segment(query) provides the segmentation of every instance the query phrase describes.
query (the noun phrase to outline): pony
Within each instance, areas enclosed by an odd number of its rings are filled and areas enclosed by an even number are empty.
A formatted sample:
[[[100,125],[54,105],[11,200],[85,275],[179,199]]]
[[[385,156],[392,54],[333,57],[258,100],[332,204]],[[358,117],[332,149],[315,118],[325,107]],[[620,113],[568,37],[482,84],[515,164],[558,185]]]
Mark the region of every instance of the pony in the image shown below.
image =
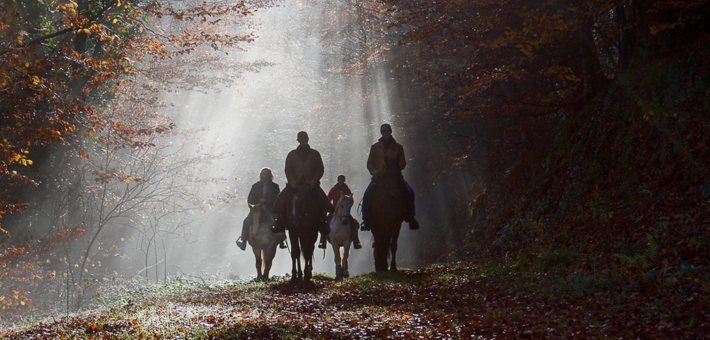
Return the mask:
[[[292,274],[291,281],[301,281],[310,282],[312,277],[313,265],[313,255],[318,235],[319,225],[323,213],[322,209],[318,203],[318,198],[316,192],[308,186],[304,184],[298,186],[293,190],[289,190],[286,202],[287,206],[286,223],[289,239],[293,249],[291,253],[292,263]],[[302,271],[300,257],[302,254],[304,261],[304,266]]]
[[[252,218],[252,225],[250,226],[248,242],[252,248],[256,260],[257,280],[269,281],[269,272],[279,244],[287,238],[284,232],[274,233],[269,229],[274,220],[272,215],[268,212],[265,206],[261,204],[251,205],[250,203],[249,207]]]
[[[404,212],[408,203],[404,185],[402,181],[402,173],[398,166],[392,162],[387,162],[384,169],[379,175],[378,182],[374,185],[371,204],[372,220],[371,229],[374,239],[374,246],[373,253],[375,261],[375,268],[376,272],[383,272],[388,270],[387,258],[391,254],[391,263],[388,269],[392,272],[397,272],[396,258],[397,242],[400,231],[401,225],[404,220]]]
[[[342,195],[332,215],[329,225],[330,231],[328,240],[332,246],[336,269],[336,280],[341,280],[349,277],[348,264],[349,253],[352,242],[351,235],[351,227],[353,223],[357,224],[349,213],[354,203],[353,195]]]

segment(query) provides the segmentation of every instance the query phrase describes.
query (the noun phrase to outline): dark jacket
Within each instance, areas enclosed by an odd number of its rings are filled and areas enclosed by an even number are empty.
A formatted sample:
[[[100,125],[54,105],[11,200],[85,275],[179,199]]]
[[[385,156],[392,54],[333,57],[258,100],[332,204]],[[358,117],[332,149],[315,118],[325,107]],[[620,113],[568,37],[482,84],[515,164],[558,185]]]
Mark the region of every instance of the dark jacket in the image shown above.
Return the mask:
[[[280,191],[279,185],[273,182],[267,182],[267,189],[265,197],[264,195],[266,207],[270,210],[273,206],[276,198]],[[250,204],[258,204],[262,197],[263,189],[263,185],[264,185],[262,181],[257,181],[252,187],[249,193],[247,201]]]
[[[290,152],[287,156],[285,164],[285,172],[288,184],[294,183],[297,184],[302,181],[308,183],[312,180],[314,180],[319,184],[324,172],[324,165],[320,153],[307,145],[305,146],[300,146],[296,149]]]

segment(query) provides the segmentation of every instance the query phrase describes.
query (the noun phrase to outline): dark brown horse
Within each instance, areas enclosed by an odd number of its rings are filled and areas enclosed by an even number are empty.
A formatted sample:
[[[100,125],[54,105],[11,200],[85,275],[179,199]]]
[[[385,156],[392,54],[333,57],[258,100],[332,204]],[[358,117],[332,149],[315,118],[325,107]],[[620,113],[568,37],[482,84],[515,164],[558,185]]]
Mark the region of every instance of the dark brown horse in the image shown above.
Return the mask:
[[[402,181],[402,176],[401,171],[397,165],[390,162],[385,166],[385,170],[380,174],[376,185],[373,189],[371,206],[372,216],[371,230],[374,237],[374,248],[375,268],[377,272],[388,271],[387,257],[391,254],[391,263],[389,270],[393,272],[397,272],[396,260],[397,242],[401,225],[404,219],[404,214],[405,208],[408,203],[404,185]]]
[[[313,255],[318,235],[319,225],[323,213],[318,203],[318,199],[315,190],[305,185],[300,185],[295,189],[290,189],[286,199],[287,210],[287,222],[286,226],[288,230],[290,242],[293,248],[291,253],[292,261],[292,281],[299,281],[302,279],[307,282],[311,281],[313,266]],[[302,272],[300,258],[302,253],[304,260],[304,267]]]

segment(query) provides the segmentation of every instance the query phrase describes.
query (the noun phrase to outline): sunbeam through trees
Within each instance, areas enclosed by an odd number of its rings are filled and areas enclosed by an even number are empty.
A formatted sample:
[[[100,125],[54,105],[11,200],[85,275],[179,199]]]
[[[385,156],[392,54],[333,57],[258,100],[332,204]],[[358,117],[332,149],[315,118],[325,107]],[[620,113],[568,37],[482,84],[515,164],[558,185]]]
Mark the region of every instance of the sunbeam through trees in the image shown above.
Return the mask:
[[[710,269],[707,264],[710,217],[710,62],[710,6],[707,0],[553,0],[544,2],[528,0],[212,0],[208,1],[7,0],[0,6],[0,325],[21,328],[41,319],[96,309],[120,310],[123,319],[100,323],[84,313],[71,321],[83,335],[216,338],[221,336],[353,338],[357,337],[546,338],[650,337],[703,338],[710,327]],[[255,275],[253,254],[235,245],[249,210],[246,200],[263,167],[270,168],[280,189],[287,188],[285,156],[299,145],[297,132],[306,131],[325,168],[319,186],[327,192],[343,174],[353,194],[352,216],[359,224],[367,185],[384,186],[366,165],[371,146],[381,137],[380,125],[388,123],[405,159],[382,161],[406,166],[391,182],[404,189],[403,177],[414,192],[419,231],[402,226],[396,260],[401,273],[376,273],[373,231],[359,230],[362,248],[349,251],[349,282],[334,282],[333,252],[315,250],[313,283],[288,283],[293,245],[276,251],[267,283],[246,282]],[[192,321],[152,333],[140,329],[141,289],[160,291],[143,304],[152,311],[172,306],[161,294],[179,294],[174,304],[204,299],[203,304],[233,303],[220,324],[211,312],[195,312],[210,328],[190,328]],[[313,313],[336,306],[356,308],[357,318],[330,311],[328,322],[309,317],[287,318],[287,313]],[[265,311],[248,294],[272,294]],[[16,339],[33,335],[32,327],[12,334]],[[61,337],[61,323],[43,325]],[[464,296],[460,306],[451,307],[456,295]]]

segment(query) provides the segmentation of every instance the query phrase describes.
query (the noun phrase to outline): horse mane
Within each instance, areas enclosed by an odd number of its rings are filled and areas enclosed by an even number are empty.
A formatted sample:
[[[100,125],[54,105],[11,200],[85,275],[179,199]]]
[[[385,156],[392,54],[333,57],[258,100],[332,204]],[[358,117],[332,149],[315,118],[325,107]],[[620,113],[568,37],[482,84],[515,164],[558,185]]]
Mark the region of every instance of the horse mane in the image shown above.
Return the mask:
[[[338,202],[337,207],[336,205],[335,209],[333,213],[333,216],[337,216],[341,209],[340,209],[344,195],[341,195],[341,197]]]

